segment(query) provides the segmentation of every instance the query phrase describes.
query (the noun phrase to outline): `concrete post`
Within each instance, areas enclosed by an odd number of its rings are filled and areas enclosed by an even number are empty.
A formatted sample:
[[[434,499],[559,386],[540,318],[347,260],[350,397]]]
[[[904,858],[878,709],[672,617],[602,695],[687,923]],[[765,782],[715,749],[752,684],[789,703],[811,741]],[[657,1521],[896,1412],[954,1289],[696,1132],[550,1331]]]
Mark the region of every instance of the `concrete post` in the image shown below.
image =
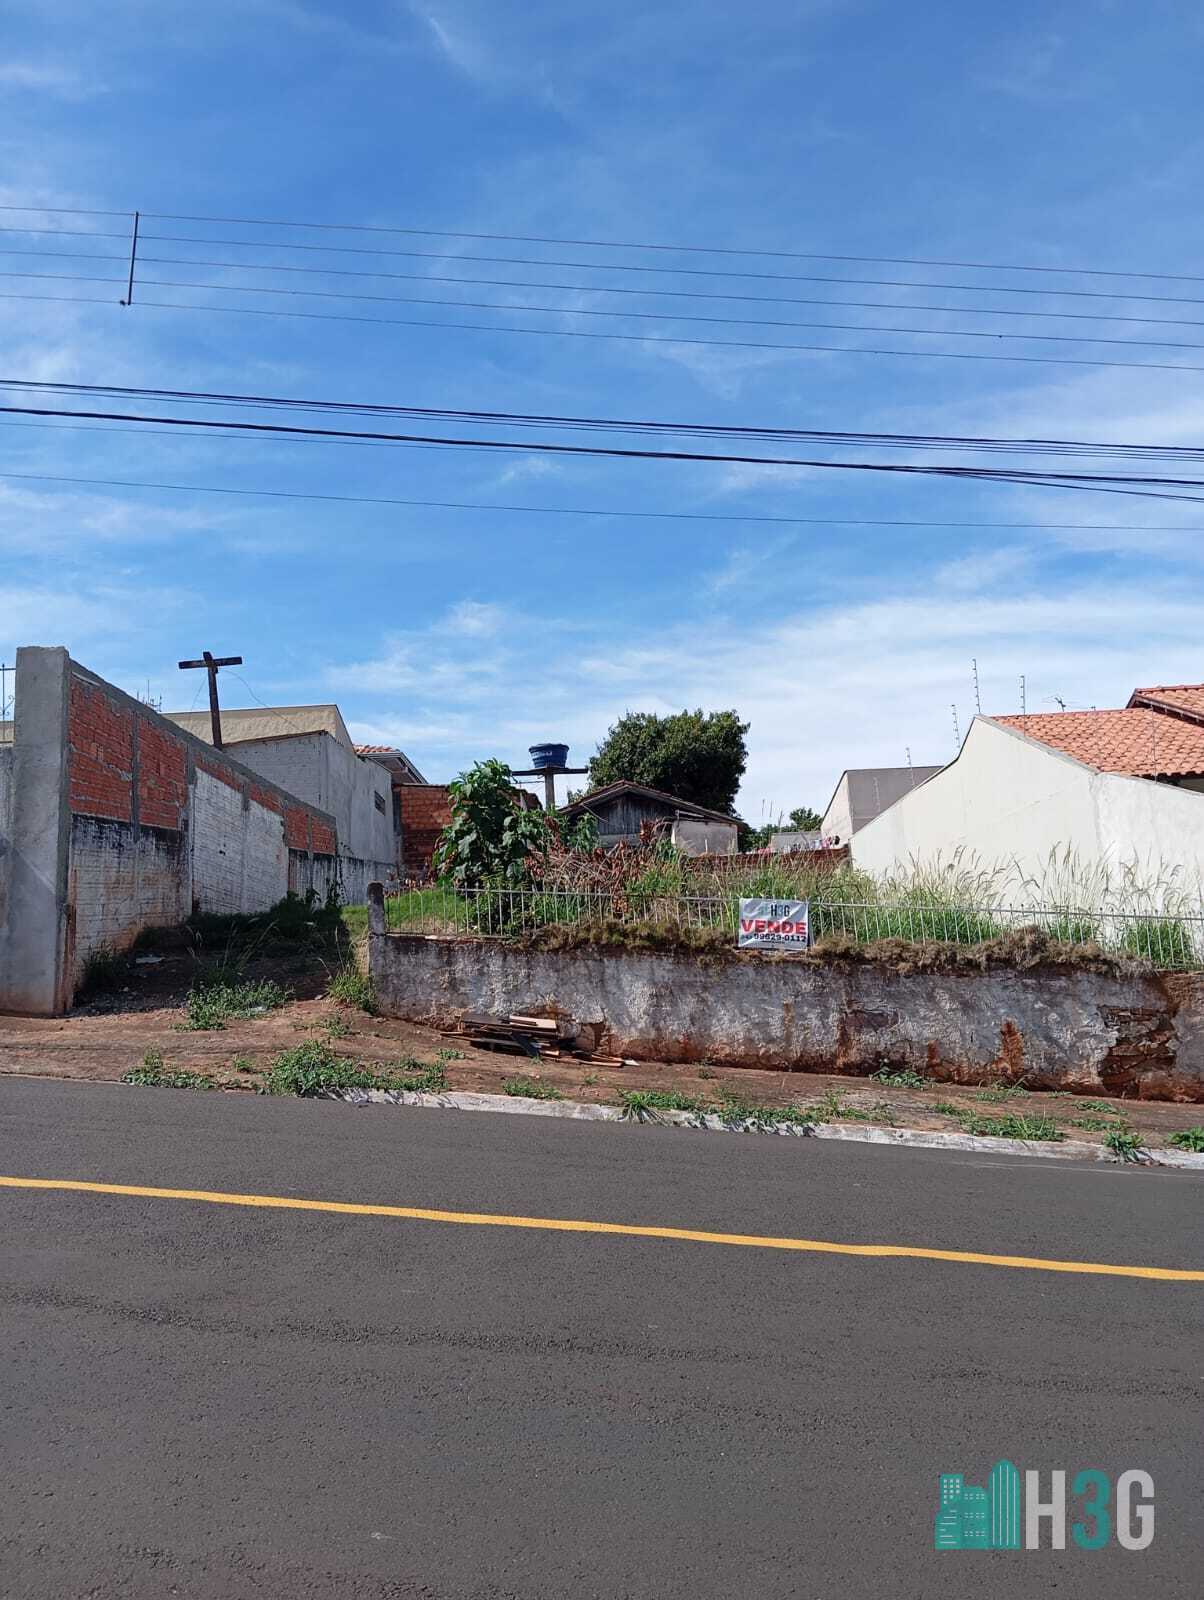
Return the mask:
[[[17,650],[12,777],[8,910],[6,925],[0,932],[0,1009],[38,1015],[54,1015],[68,1007],[75,976],[67,892],[70,817],[68,799],[68,697],[70,674],[68,651],[60,647],[22,647]]]
[[[387,928],[383,883],[373,882],[367,885],[368,931],[370,936],[385,935]]]

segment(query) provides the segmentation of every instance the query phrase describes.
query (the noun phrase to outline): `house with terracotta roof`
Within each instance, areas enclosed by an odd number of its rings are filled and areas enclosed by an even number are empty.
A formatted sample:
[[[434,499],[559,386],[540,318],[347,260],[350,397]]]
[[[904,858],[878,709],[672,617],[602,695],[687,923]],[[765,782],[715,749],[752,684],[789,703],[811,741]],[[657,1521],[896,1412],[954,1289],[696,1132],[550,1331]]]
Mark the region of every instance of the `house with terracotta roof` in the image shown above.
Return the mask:
[[[975,718],[955,760],[891,805],[853,835],[854,864],[873,871],[950,859],[956,850],[971,855],[983,866],[1015,866],[1023,874],[1040,878],[1053,854],[1071,853],[1085,869],[1104,864],[1139,867],[1151,878],[1177,868],[1181,881],[1204,884],[1204,684],[1136,688],[1124,708]]]

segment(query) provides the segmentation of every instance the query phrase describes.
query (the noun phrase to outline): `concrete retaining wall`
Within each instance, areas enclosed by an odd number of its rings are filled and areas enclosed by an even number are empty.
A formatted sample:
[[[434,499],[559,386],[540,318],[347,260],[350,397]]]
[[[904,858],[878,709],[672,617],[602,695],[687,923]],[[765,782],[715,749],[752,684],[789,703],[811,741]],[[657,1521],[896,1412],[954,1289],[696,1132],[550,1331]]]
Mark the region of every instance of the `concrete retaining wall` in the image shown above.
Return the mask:
[[[985,972],[903,973],[888,964],[758,956],[703,958],[694,954],[597,949],[540,952],[489,940],[445,940],[375,932],[370,939],[370,966],[383,1013],[419,1022],[448,1025],[467,1012],[564,1014],[591,1028],[604,1050],[632,1058],[869,1075],[884,1066],[907,1067],[935,1079],[973,1083],[1000,1076],[1040,1087],[1184,1100],[1204,1100],[1204,975],[1122,975],[1054,965],[1025,969],[999,964]]]

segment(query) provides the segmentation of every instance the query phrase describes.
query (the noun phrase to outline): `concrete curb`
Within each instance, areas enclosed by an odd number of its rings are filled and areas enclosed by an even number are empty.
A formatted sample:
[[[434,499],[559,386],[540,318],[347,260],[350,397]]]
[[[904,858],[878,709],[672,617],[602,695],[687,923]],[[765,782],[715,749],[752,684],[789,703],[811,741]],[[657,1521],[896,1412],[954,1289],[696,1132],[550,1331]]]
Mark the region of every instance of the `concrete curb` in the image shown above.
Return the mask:
[[[758,1133],[939,1150],[1017,1155],[1066,1160],[1086,1160],[1114,1164],[1204,1171],[1204,1154],[1165,1149],[1143,1152],[1135,1162],[1125,1162],[1102,1145],[1072,1139],[1058,1143],[1040,1143],[866,1124],[857,1125],[776,1123],[769,1127],[747,1121],[725,1122],[717,1115],[664,1110],[645,1115],[641,1120],[671,1126],[730,1133]],[[356,1106],[403,1105],[431,1109],[443,1108],[604,1122],[634,1121],[617,1107],[561,1100],[552,1101],[475,1092],[426,1093],[372,1089],[347,1089],[330,1092],[326,1097]]]

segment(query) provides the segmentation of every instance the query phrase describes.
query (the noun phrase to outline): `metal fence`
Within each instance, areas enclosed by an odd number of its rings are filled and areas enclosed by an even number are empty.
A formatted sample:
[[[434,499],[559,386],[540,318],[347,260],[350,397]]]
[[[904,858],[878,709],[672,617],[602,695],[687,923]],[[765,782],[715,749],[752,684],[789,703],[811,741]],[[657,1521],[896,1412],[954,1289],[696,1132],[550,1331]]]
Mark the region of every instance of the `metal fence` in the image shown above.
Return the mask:
[[[1106,911],[1066,907],[1000,906],[961,907],[934,903],[858,903],[811,898],[811,936],[814,943],[835,934],[862,944],[889,939],[915,943],[937,941],[972,947],[1020,930],[1035,929],[1060,943],[1142,958],[1161,970],[1204,969],[1204,909],[1187,915],[1137,911]],[[545,890],[487,887],[460,891],[433,885],[386,899],[387,926],[392,931],[429,935],[513,938],[546,927],[634,926],[721,930],[736,938],[740,902],[737,895],[682,895],[643,891]]]

